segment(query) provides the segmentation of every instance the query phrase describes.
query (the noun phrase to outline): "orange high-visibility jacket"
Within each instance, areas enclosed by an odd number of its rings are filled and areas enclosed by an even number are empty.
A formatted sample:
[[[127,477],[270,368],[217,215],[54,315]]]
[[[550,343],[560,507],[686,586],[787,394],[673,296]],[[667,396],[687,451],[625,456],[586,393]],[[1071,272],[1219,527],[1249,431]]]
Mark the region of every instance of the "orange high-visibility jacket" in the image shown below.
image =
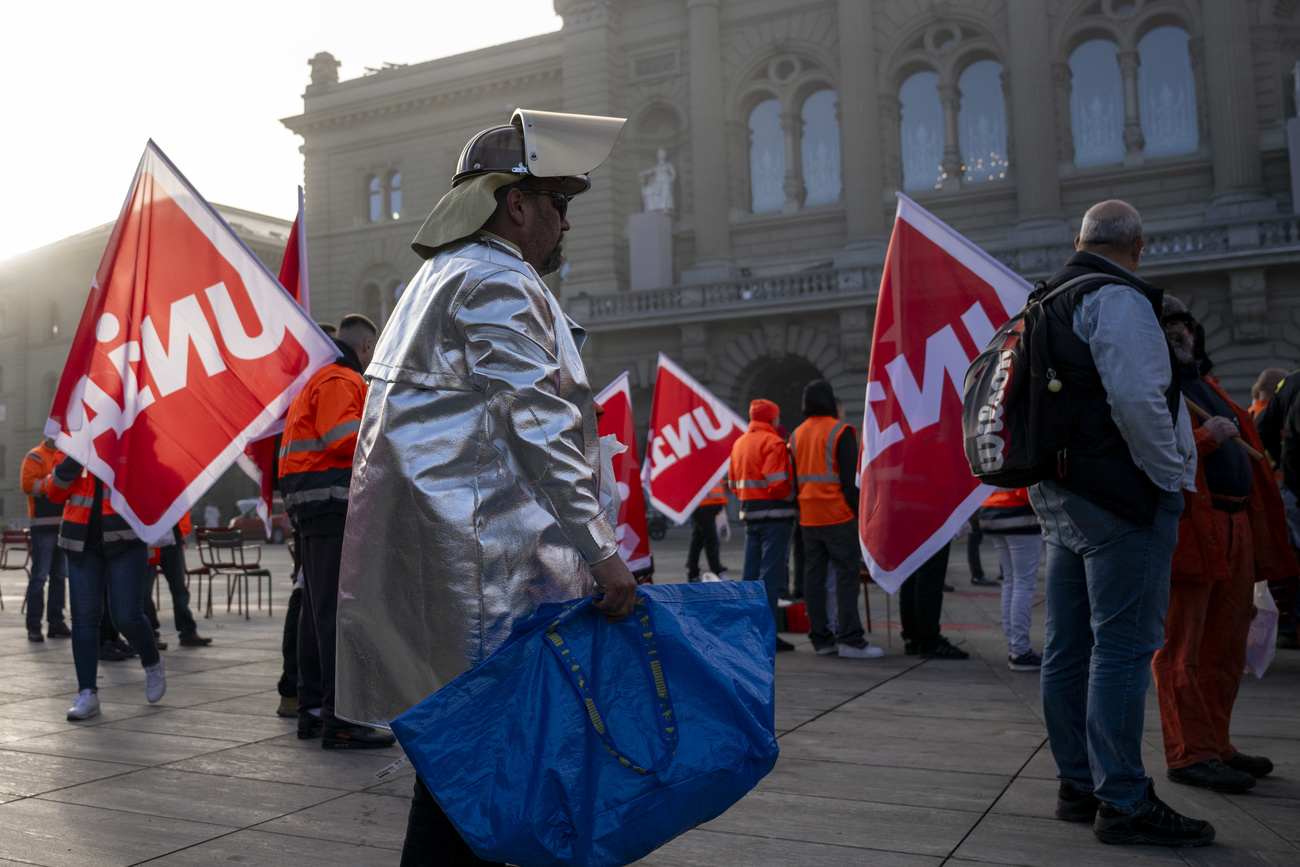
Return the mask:
[[[42,442],[28,452],[23,461],[20,477],[21,488],[28,496],[30,527],[33,532],[57,532],[62,519],[63,508],[49,499],[46,488],[48,475],[65,457],[61,451],[49,448]]]
[[[721,505],[726,505],[727,501],[726,489],[724,483],[721,482],[712,488],[700,502],[698,506]]]
[[[740,519],[747,520],[789,519],[797,517],[797,510],[793,502],[792,466],[787,446],[769,422],[751,421],[747,432],[735,441],[731,455],[728,485],[740,501]]]
[[[366,386],[361,374],[336,361],[321,368],[294,399],[287,413],[279,464],[280,482],[285,507],[308,535],[313,535],[306,525],[314,520],[332,516],[337,523],[346,515],[353,460],[365,401]]]
[[[58,474],[57,467],[47,478],[46,489],[51,502],[64,505],[60,527],[59,546],[69,551],[80,554],[86,551],[89,529],[97,487],[100,495],[102,541],[105,555],[110,557],[143,543],[123,517],[115,512],[110,503],[110,491],[93,475],[83,468],[77,476],[67,481]]]
[[[839,463],[836,456],[837,445],[844,434],[850,431],[856,439],[854,427],[831,416],[812,416],[797,428],[791,436],[791,448],[794,454],[801,525],[813,527],[832,525],[854,520],[855,516],[841,485]]]

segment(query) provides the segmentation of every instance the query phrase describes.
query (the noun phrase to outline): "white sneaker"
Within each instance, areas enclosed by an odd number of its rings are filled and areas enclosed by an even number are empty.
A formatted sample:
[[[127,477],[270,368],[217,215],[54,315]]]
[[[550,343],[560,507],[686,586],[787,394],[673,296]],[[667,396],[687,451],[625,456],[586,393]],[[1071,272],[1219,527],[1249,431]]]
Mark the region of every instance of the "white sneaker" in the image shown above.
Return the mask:
[[[700,583],[713,583],[722,581],[718,574],[707,571],[700,576]]]
[[[834,655],[837,651],[837,645],[827,645],[816,649],[816,655]]]
[[[878,658],[884,656],[884,650],[869,643],[864,647],[859,648],[844,644],[839,644],[835,645],[835,649],[840,657],[864,659],[873,658]]]
[[[166,680],[163,661],[161,657],[155,665],[145,667],[146,681],[146,698],[151,703],[155,703],[162,698],[166,690]]]
[[[716,573],[718,580],[723,582],[727,582],[732,580],[727,572],[723,571],[723,572]]]
[[[76,720],[87,719],[100,713],[100,703],[95,691],[90,689],[82,689],[72,705],[67,712],[67,719],[71,721]]]

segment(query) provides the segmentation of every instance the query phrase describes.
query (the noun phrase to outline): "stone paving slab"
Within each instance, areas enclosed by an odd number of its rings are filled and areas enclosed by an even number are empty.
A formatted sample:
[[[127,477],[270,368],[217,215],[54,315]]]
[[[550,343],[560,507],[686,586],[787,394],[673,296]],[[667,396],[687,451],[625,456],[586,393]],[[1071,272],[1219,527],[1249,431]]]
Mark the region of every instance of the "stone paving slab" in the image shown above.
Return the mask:
[[[1278,770],[1247,795],[1227,796],[1176,785],[1164,778],[1157,703],[1150,694],[1143,757],[1162,797],[1177,808],[1216,823],[1220,843],[1199,850],[1103,846],[1087,827],[1054,820],[1055,768],[1046,745],[1036,675],[1008,672],[997,588],[967,590],[964,551],[956,551],[948,579],[962,592],[945,596],[944,622],[972,627],[948,633],[973,656],[960,663],[904,656],[896,631],[890,642],[881,628],[868,637],[888,652],[878,661],[815,656],[804,634],[787,636],[799,649],[777,656],[777,728],[783,757],[757,789],[712,823],[683,835],[639,863],[653,867],[701,867],[733,864],[760,867],[882,867],[1117,865],[1235,865],[1300,867],[1300,652],[1281,651],[1266,679],[1244,678],[1232,735],[1241,751],[1271,756]],[[372,775],[402,754],[398,748],[352,752],[320,750],[319,741],[298,741],[293,720],[276,717],[282,606],[246,619],[221,607],[199,626],[213,646],[165,650],[169,690],[157,706],[146,702],[139,660],[99,664],[102,716],[73,724],[63,718],[77,688],[69,641],[27,642],[15,594],[13,610],[0,613],[0,864],[222,864],[394,865],[401,845],[414,775],[408,768],[381,782]],[[288,564],[282,547],[266,546],[264,560],[277,576],[276,605],[287,602]],[[687,534],[675,528],[655,549],[660,564],[684,562]],[[884,625],[885,597],[871,589],[872,612]],[[730,562],[741,563],[739,533],[723,550]],[[1042,647],[1041,602],[1031,638]],[[168,599],[163,600],[164,631],[170,626]]]

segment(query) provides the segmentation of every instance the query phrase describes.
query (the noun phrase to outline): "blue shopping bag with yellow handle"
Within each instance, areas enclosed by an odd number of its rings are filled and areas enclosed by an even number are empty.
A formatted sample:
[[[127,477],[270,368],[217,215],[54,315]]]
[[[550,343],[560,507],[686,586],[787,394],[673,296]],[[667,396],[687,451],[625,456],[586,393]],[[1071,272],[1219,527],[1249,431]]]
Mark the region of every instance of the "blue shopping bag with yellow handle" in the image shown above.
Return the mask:
[[[484,661],[393,721],[393,731],[435,799],[479,858],[527,867],[571,865],[614,867],[635,861],[682,833],[725,812],[772,769],[779,753],[774,731],[774,623],[761,582],[639,586],[633,615],[610,625],[588,598],[541,606],[533,617],[517,625],[505,643]]]

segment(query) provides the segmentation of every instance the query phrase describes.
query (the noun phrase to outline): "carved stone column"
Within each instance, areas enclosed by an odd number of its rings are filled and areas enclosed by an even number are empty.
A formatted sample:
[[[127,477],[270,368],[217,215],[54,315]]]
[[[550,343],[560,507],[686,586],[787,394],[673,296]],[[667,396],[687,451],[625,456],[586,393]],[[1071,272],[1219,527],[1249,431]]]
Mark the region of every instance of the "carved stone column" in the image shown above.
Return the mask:
[[[842,192],[841,199],[845,206],[846,242],[850,248],[883,244],[885,225],[881,206],[885,159],[882,147],[884,130],[889,125],[880,123],[873,14],[873,3],[861,0],[838,0],[838,33],[841,86],[837,94],[839,107]]]
[[[942,166],[945,176],[942,182],[943,189],[948,190],[960,189],[963,175],[963,163],[959,144],[958,115],[960,92],[955,84],[939,85],[938,90],[944,118],[944,148]]]
[[[748,124],[742,121],[728,120],[725,126],[727,146],[729,209],[733,219],[750,213],[752,204],[748,173],[751,141],[751,134]]]
[[[1025,236],[1019,240],[1047,243],[1053,240],[1064,240],[1068,235],[1062,215],[1054,126],[1047,120],[1053,117],[1053,84],[1050,57],[1046,5],[1039,0],[1009,0],[1007,12],[1010,42],[1020,48],[1008,54],[1004,82],[1009,80],[1011,92],[1006,99],[1010,124],[1009,144],[1014,142],[1014,161],[1011,166],[1016,180],[1018,210],[1017,235]]]
[[[685,282],[725,279],[731,272],[730,226],[728,218],[728,208],[725,135],[724,131],[720,23],[720,0],[687,0],[689,45],[691,150],[693,174],[692,207],[694,216],[695,262],[682,274]]]
[[[1259,342],[1267,339],[1267,291],[1264,268],[1252,268],[1229,271],[1229,294],[1233,320],[1233,338],[1239,342]]]
[[[1208,155],[1210,148],[1208,117],[1208,83],[1206,79],[1204,38],[1199,36],[1189,38],[1188,43],[1189,56],[1193,72],[1196,91],[1196,102],[1198,137],[1198,152],[1204,155]]]
[[[1207,80],[1208,116],[1214,179],[1214,195],[1207,209],[1207,218],[1218,220],[1264,215],[1277,212],[1275,203],[1264,197],[1249,18],[1242,10],[1238,0],[1202,0],[1203,31],[1213,36],[1204,42],[1205,75]]]
[[[806,196],[806,190],[802,177],[801,144],[803,125],[802,117],[798,111],[789,111],[780,113],[779,119],[784,139],[786,162],[783,189],[786,199],[782,209],[783,213],[797,213],[801,208]]]
[[[1123,138],[1126,150],[1124,164],[1129,166],[1140,165],[1144,160],[1143,151],[1145,143],[1141,128],[1138,94],[1138,71],[1141,59],[1136,51],[1118,52],[1116,56],[1121,73],[1125,115]]]
[[[1051,68],[1051,77],[1054,95],[1054,108],[1057,148],[1058,174],[1072,174],[1074,170],[1074,152],[1071,113],[1072,72],[1067,62],[1054,63]]]
[[[882,151],[884,155],[884,165],[882,199],[886,196],[892,198],[892,193],[902,189],[901,151],[900,133],[901,117],[901,103],[895,94],[879,94],[877,101]],[[881,203],[877,202],[875,206],[879,208]]]

